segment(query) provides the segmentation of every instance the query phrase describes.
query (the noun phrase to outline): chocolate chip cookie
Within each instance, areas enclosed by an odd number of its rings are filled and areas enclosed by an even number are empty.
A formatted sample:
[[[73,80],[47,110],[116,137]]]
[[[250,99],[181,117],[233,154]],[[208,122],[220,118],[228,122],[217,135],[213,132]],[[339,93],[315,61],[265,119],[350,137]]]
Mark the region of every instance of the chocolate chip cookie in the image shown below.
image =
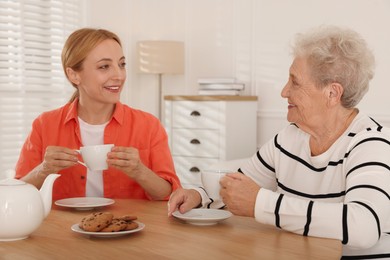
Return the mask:
[[[113,218],[113,214],[108,212],[98,212],[90,214],[82,219],[79,225],[83,230],[91,232],[98,232],[105,228],[111,223]]]

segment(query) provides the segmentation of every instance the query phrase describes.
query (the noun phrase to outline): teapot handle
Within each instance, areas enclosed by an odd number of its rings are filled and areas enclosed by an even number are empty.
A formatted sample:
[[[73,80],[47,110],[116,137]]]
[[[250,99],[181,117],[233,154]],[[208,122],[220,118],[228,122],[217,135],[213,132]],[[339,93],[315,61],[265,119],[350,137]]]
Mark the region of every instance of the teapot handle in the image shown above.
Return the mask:
[[[59,177],[61,176],[60,174],[56,174],[52,173],[54,174],[49,174],[44,181],[42,186],[39,191],[44,208],[44,219],[48,215],[51,209],[52,203],[52,193],[54,181]]]

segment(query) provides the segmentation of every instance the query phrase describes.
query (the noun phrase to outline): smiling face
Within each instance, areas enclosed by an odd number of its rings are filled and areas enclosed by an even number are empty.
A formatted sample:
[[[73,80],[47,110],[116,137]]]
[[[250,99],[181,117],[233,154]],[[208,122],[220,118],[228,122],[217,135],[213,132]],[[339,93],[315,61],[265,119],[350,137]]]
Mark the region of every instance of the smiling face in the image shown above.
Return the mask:
[[[83,63],[81,71],[72,73],[74,73],[72,82],[76,84],[79,90],[80,96],[80,101],[85,105],[108,104],[114,104],[119,101],[121,93],[126,77],[125,59],[123,55],[123,51],[121,47],[115,40],[107,39],[98,44],[87,56]]]
[[[326,89],[317,87],[310,74],[310,68],[305,58],[295,58],[290,68],[288,81],[281,93],[281,97],[288,99],[288,113],[287,118],[289,122],[296,123],[299,127],[304,128],[306,127],[311,128],[318,126],[323,122],[326,117],[327,106]]]

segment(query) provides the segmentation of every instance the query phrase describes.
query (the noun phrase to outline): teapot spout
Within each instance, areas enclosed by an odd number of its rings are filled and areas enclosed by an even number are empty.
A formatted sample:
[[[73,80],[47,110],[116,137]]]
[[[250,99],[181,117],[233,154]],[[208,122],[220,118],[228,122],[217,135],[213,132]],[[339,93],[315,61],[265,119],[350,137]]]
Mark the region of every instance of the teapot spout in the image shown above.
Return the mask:
[[[41,192],[40,193],[44,208],[44,215],[45,219],[46,217],[49,213],[51,209],[52,203],[52,193],[54,181],[59,177],[62,176],[59,174],[49,174],[46,178],[39,192]]]

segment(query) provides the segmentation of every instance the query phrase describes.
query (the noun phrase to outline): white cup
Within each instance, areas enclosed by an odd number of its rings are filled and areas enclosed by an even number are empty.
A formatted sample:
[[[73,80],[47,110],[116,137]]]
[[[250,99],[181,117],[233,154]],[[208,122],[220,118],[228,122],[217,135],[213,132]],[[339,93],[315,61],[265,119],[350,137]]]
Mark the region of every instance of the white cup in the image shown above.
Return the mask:
[[[78,162],[86,167],[90,170],[93,171],[100,170],[104,170],[108,169],[108,166],[106,161],[107,159],[107,153],[110,152],[112,147],[114,147],[114,144],[107,144],[103,145],[99,145],[89,146],[80,147],[80,150],[76,150],[82,157],[84,162],[78,161]]]
[[[203,186],[210,198],[211,198],[216,202],[222,202],[222,198],[221,198],[219,193],[221,188],[220,183],[220,179],[226,175],[228,173],[234,172],[230,170],[203,170],[201,173],[201,178]]]

